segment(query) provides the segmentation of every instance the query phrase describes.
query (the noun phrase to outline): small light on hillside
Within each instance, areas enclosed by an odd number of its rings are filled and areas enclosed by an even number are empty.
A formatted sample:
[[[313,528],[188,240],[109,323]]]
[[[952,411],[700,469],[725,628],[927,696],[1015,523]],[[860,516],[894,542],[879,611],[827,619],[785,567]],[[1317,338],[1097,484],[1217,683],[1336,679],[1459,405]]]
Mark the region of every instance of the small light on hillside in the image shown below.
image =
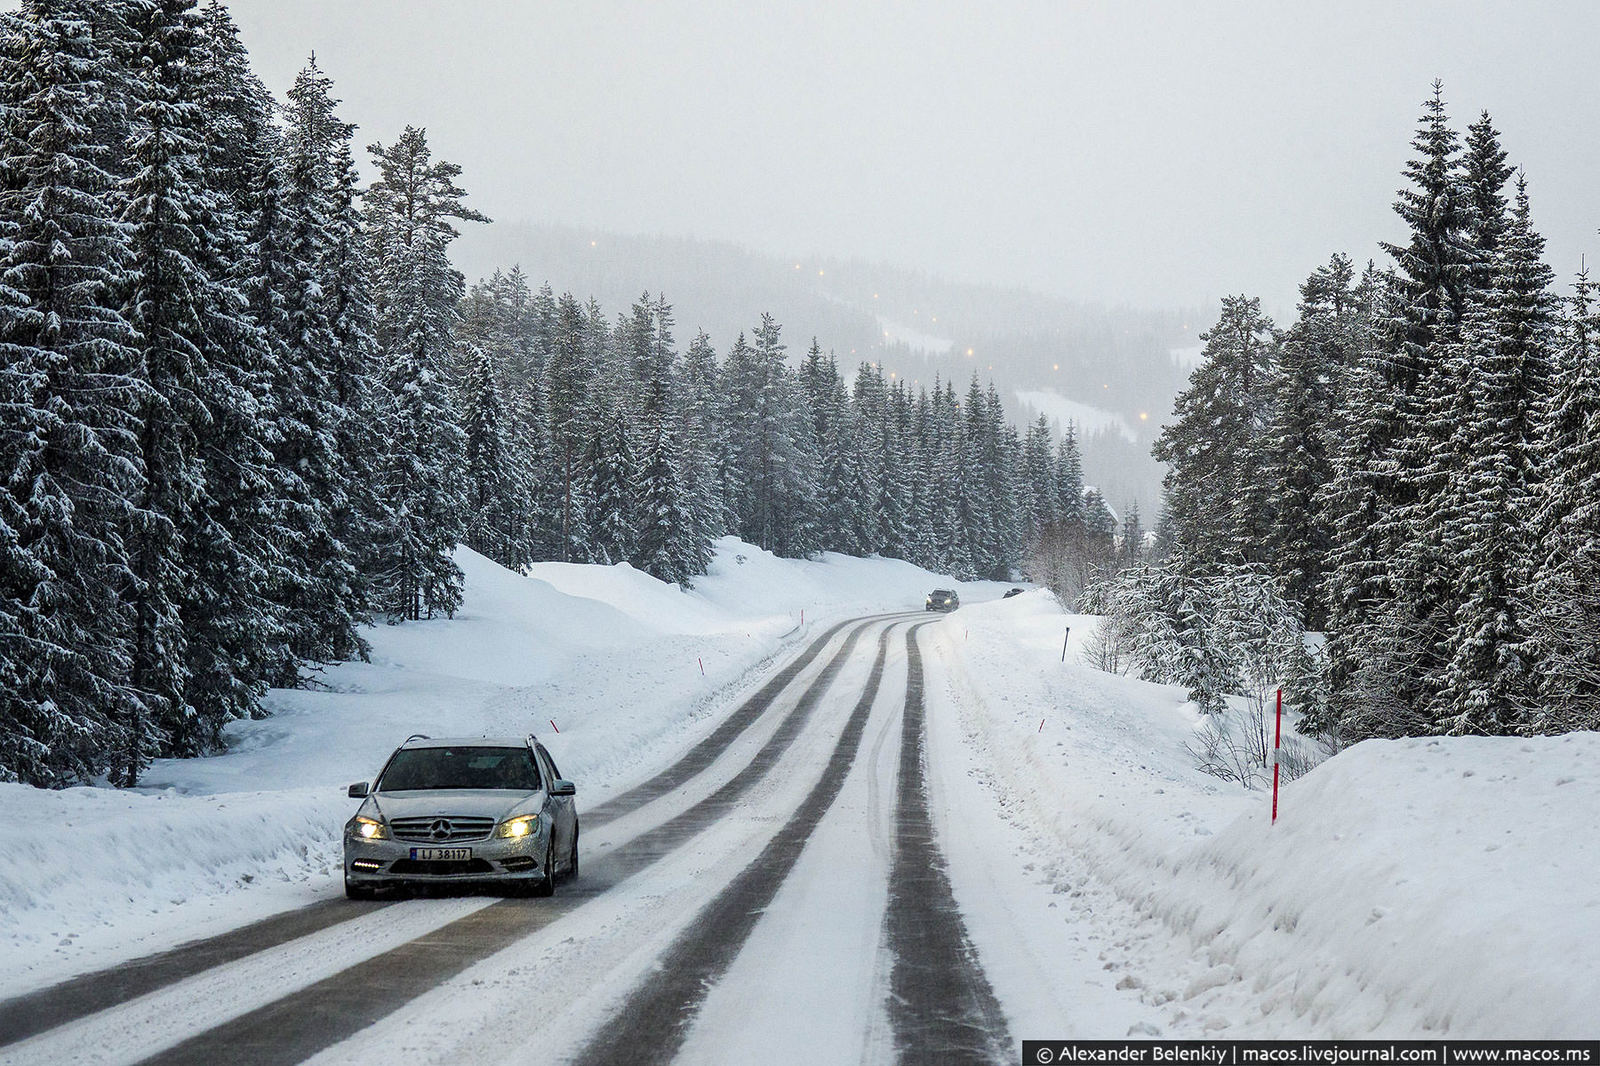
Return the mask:
[[[1053,364],[1052,366],[1052,370],[1057,371],[1059,371],[1059,364]]]
[[[591,247],[593,247],[597,246],[597,241],[595,240],[591,240]]]
[[[1141,412],[1139,415],[1139,419],[1142,421],[1147,421],[1149,416],[1147,412]]]

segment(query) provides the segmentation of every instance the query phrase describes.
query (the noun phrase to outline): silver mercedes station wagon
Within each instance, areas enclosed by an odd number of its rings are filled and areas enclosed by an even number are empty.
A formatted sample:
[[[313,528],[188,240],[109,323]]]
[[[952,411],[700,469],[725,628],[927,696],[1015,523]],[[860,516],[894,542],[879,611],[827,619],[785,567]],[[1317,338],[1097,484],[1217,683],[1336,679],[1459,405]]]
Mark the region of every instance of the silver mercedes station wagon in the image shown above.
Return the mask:
[[[578,823],[573,782],[562,779],[547,749],[535,738],[432,738],[414,734],[389,757],[375,782],[349,785],[349,795],[364,801],[345,827],[343,842],[345,893],[351,899],[371,899],[382,889],[456,882],[496,883],[542,896],[553,895],[558,874],[572,879],[578,875]]]

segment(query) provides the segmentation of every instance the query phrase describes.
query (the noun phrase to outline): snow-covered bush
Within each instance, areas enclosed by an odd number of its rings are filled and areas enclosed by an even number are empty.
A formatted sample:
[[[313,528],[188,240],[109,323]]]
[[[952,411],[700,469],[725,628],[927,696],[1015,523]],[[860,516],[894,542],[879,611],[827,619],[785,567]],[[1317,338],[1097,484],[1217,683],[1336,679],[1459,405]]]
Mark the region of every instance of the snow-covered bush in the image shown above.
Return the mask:
[[[1208,774],[1252,788],[1270,783],[1275,731],[1275,695],[1272,709],[1263,702],[1248,701],[1242,710],[1230,707],[1219,713],[1208,715],[1187,747],[1198,768]],[[1282,736],[1278,754],[1281,781],[1288,782],[1302,776],[1321,761],[1325,750],[1317,742],[1287,732]]]
[[[1086,591],[1082,602],[1104,619],[1082,654],[1089,664],[1116,674],[1133,670],[1145,681],[1182,686],[1207,718],[1191,750],[1202,770],[1253,787],[1261,771],[1271,764],[1271,713],[1280,686],[1291,706],[1303,710],[1321,707],[1326,698],[1325,668],[1319,651],[1309,646],[1296,610],[1285,598],[1277,581],[1262,567],[1244,564],[1222,567],[1207,573],[1192,572],[1174,560],[1160,564],[1132,567]],[[1284,750],[1284,772],[1296,777],[1315,763],[1316,748],[1292,737]],[[1229,695],[1243,700],[1243,710],[1230,709]]]

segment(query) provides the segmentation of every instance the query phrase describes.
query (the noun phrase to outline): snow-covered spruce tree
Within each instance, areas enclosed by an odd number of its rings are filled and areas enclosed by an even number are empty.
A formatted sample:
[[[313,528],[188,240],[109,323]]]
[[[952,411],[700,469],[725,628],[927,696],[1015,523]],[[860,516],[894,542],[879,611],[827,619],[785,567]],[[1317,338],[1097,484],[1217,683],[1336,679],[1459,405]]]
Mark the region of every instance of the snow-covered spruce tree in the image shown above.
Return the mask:
[[[284,432],[281,386],[289,349],[283,301],[293,269],[281,249],[281,176],[274,159],[278,138],[270,118],[274,105],[269,93],[254,75],[227,10],[215,0],[198,13],[196,44],[188,60],[204,196],[191,216],[210,289],[200,304],[205,339],[201,394],[207,417],[198,438],[204,490],[199,523],[185,537],[185,562],[194,590],[183,609],[190,659],[190,701],[199,727],[182,755],[208,750],[220,742],[220,729],[230,718],[262,714],[259,701],[268,683],[293,684],[300,674],[290,641],[285,589],[302,583],[308,550],[294,542],[288,500],[301,483],[299,470],[285,466],[271,449]]]
[[[335,383],[343,367],[334,316],[343,308],[333,297],[346,285],[333,275],[334,244],[341,230],[340,151],[347,146],[353,129],[335,116],[330,80],[317,67],[313,56],[288,93],[279,165],[265,170],[278,181],[277,209],[260,220],[257,258],[262,268],[254,303],[274,349],[278,372],[273,384],[277,433],[273,447],[280,485],[280,538],[294,547],[272,592],[284,609],[289,647],[296,659],[321,662],[348,656],[358,645],[355,626],[367,616],[353,548],[341,538],[341,517],[352,510],[352,459],[344,445],[349,432],[344,423],[366,412],[343,407]]]
[[[1396,262],[1382,333],[1379,381],[1367,381],[1368,392],[1350,401],[1362,407],[1344,420],[1360,424],[1364,446],[1373,453],[1363,469],[1348,471],[1372,492],[1370,528],[1360,536],[1359,548],[1341,547],[1348,559],[1359,550],[1371,559],[1333,568],[1333,580],[1358,579],[1360,586],[1330,585],[1335,620],[1347,628],[1329,635],[1333,713],[1359,712],[1367,728],[1392,735],[1411,731],[1424,720],[1443,665],[1439,653],[1451,595],[1435,519],[1435,497],[1449,478],[1438,462],[1449,451],[1451,423],[1432,414],[1452,394],[1449,380],[1434,380],[1459,332],[1461,316],[1473,297],[1473,279],[1483,259],[1470,236],[1475,214],[1460,166],[1460,142],[1445,113],[1441,86],[1436,82],[1412,143],[1415,155],[1404,168],[1410,187],[1401,190],[1394,208],[1411,231],[1407,243],[1382,245]],[[1390,658],[1396,642],[1406,651],[1398,669],[1374,671],[1369,664]],[[1363,676],[1383,690],[1344,691],[1363,664]],[[1394,726],[1384,728],[1372,708],[1388,708]]]
[[[1125,509],[1116,548],[1115,567],[1121,569],[1143,565],[1146,555],[1144,532],[1140,517],[1137,500],[1130,502]]]
[[[717,395],[718,372],[715,352],[705,331],[699,331],[687,349],[677,377],[676,395],[677,432],[683,447],[683,463],[680,471],[698,540],[706,544],[730,530],[728,507],[721,493],[720,458],[725,454],[727,433],[720,416]]]
[[[1331,545],[1330,518],[1326,510],[1326,493],[1333,476],[1331,452],[1338,438],[1333,420],[1338,409],[1338,391],[1347,370],[1359,353],[1365,322],[1354,289],[1354,268],[1349,258],[1336,253],[1327,265],[1316,270],[1302,286],[1298,320],[1284,335],[1271,385],[1270,420],[1265,432],[1265,477],[1277,497],[1268,531],[1267,557],[1284,581],[1289,599],[1300,606],[1302,621],[1316,629],[1325,625],[1324,574]]]
[[[329,520],[335,537],[344,545],[353,564],[351,598],[354,610],[350,618],[330,619],[329,643],[336,658],[365,657],[368,647],[356,628],[379,611],[377,575],[384,564],[382,531],[393,527],[393,514],[381,491],[379,477],[387,447],[379,428],[390,420],[394,401],[382,377],[375,336],[376,318],[371,289],[371,264],[359,199],[359,178],[353,152],[352,127],[342,123],[330,142],[329,235],[315,273],[331,332],[329,386],[340,416],[335,428],[335,442],[345,479],[343,501],[335,504]]]
[[[965,580],[975,577],[963,511],[967,492],[962,458],[965,450],[960,408],[951,382],[939,382],[936,378],[928,420],[928,434],[924,441],[924,448],[931,473],[931,568]]]
[[[1371,327],[1364,330],[1341,379],[1330,463],[1332,477],[1320,500],[1331,533],[1322,595],[1329,611],[1326,623],[1330,694],[1322,713],[1309,713],[1300,721],[1300,730],[1311,734],[1333,736],[1341,718],[1379,706],[1389,706],[1390,692],[1373,693],[1355,684],[1355,670],[1370,659],[1363,649],[1372,646],[1370,629],[1388,582],[1388,557],[1379,536],[1379,524],[1393,472],[1381,465],[1394,431],[1388,353]],[[1369,323],[1393,320],[1386,307],[1396,296],[1397,286],[1369,263],[1355,296],[1363,318]],[[1388,673],[1366,673],[1387,685]]]
[[[525,526],[526,484],[517,467],[518,461],[507,426],[494,364],[488,350],[477,348],[462,396],[461,418],[463,422],[467,501],[465,543],[474,550],[510,569],[519,570],[530,561],[523,551],[523,530]]]
[[[1505,181],[1504,157],[1491,124],[1483,120],[1474,126],[1459,166],[1458,188],[1444,200],[1456,210],[1462,254],[1461,280],[1454,314],[1435,330],[1423,373],[1407,398],[1405,429],[1397,435],[1394,456],[1401,489],[1388,522],[1379,525],[1394,544],[1389,566],[1395,595],[1387,605],[1389,630],[1397,634],[1414,657],[1398,678],[1395,698],[1425,720],[1438,721],[1448,700],[1440,693],[1455,645],[1456,612],[1461,603],[1464,559],[1458,537],[1461,474],[1478,447],[1462,433],[1474,421],[1476,353],[1484,338],[1465,335],[1471,319],[1480,335],[1486,320],[1482,319],[1499,269],[1499,247],[1507,230],[1501,189]]]
[[[1165,428],[1151,451],[1155,458],[1171,465],[1166,479],[1168,518],[1179,557],[1200,564],[1259,558],[1272,517],[1269,487],[1265,484],[1264,427],[1275,360],[1276,338],[1272,322],[1261,310],[1259,299],[1242,296],[1225,297],[1217,325],[1200,337],[1205,343],[1202,363],[1191,376],[1189,386],[1174,402],[1175,420]]]
[[[108,770],[108,754],[128,748],[124,731],[141,709],[130,682],[131,618],[119,597],[131,585],[124,542],[126,499],[140,492],[135,411],[141,394],[133,373],[132,331],[118,309],[118,289],[128,269],[126,230],[118,222],[112,146],[97,139],[114,124],[102,113],[115,99],[102,80],[112,59],[96,44],[84,5],[62,0],[35,0],[1,29],[6,55],[3,124],[0,128],[0,471],[6,478],[0,489],[0,778],[44,786],[68,785]]]
[[[450,351],[456,304],[464,293],[464,280],[447,259],[447,246],[458,234],[451,220],[487,222],[486,216],[463,205],[464,191],[455,183],[461,167],[433,159],[423,130],[408,126],[393,146],[370,146],[380,176],[365,195],[377,295],[376,339],[385,364],[386,383],[394,398],[393,420],[384,433],[389,446],[380,485],[393,520],[382,534],[385,556],[378,595],[392,620],[454,613],[460,602],[462,576],[451,555],[464,530],[464,501],[460,475],[464,441],[442,372]]]
[[[910,558],[914,543],[914,502],[912,478],[916,476],[917,447],[913,436],[914,430],[913,404],[908,387],[903,379],[895,378],[889,392],[883,443],[878,507],[883,541],[878,551],[885,556],[904,559]]]
[[[938,496],[933,484],[934,468],[928,442],[933,432],[931,427],[933,403],[926,387],[921,387],[910,412],[909,435],[905,449],[907,457],[900,469],[907,483],[907,519],[909,526],[906,532],[904,558],[923,568],[935,569],[937,555],[934,528],[934,517]]]
[[[558,504],[560,561],[583,561],[589,557],[589,537],[586,525],[586,417],[589,409],[593,368],[587,358],[586,334],[587,324],[582,307],[569,292],[559,299],[550,356],[542,379],[544,407]]]
[[[1016,428],[1007,422],[1005,410],[992,380],[986,387],[985,400],[988,412],[994,466],[989,474],[992,496],[995,501],[997,572],[1003,580],[1011,580],[1019,569],[1026,547],[1023,516],[1021,508],[1022,442]]]
[[[1082,527],[1086,519],[1083,500],[1084,492],[1084,482],[1081,458],[1077,440],[1076,426],[1070,422],[1063,430],[1058,445],[1054,471],[1055,498],[1054,507],[1054,519],[1071,530]]]
[[[1493,264],[1509,221],[1507,217],[1508,202],[1504,189],[1515,169],[1510,165],[1488,112],[1484,110],[1478,120],[1468,127],[1462,160],[1463,180],[1471,212],[1471,220],[1466,227],[1470,241],[1479,254],[1470,278],[1471,289],[1486,292],[1493,284]]]
[[[800,388],[806,399],[814,452],[818,456],[819,490],[818,538],[821,549],[849,554],[867,554],[876,549],[881,541],[875,513],[870,513],[865,501],[869,486],[864,484],[864,461],[876,466],[882,462],[882,451],[875,434],[881,434],[881,424],[859,423],[834,360],[823,356],[815,338],[800,371]],[[858,431],[875,435],[858,442]],[[879,479],[874,475],[868,484],[874,489]]]
[[[850,504],[855,514],[856,537],[863,553],[902,557],[910,540],[911,500],[906,478],[911,447],[905,438],[910,431],[910,408],[904,385],[897,377],[890,386],[880,365],[870,365],[857,374],[851,408],[855,416],[856,436],[852,450],[857,457],[853,465],[859,479],[857,491]],[[848,474],[852,465],[848,458],[843,464]]]
[[[997,446],[980,382],[975,372],[971,377],[962,410],[962,447],[958,479],[958,512],[971,573],[978,578],[994,578],[1002,566],[999,541],[999,501],[996,497],[992,476]]]
[[[692,576],[705,572],[710,560],[710,546],[696,524],[686,487],[679,474],[680,450],[672,425],[666,382],[659,380],[652,384],[642,409],[643,450],[638,464],[633,565],[659,579],[676,583],[685,588],[692,587]]]
[[[1455,423],[1456,454],[1462,463],[1442,493],[1443,544],[1453,572],[1460,575],[1447,647],[1450,655],[1434,716],[1441,732],[1497,735],[1521,731],[1539,707],[1535,664],[1527,659],[1532,549],[1529,538],[1538,486],[1537,453],[1541,411],[1546,407],[1552,384],[1553,302],[1548,290],[1553,275],[1542,259],[1544,241],[1532,228],[1525,181],[1519,180],[1513,214],[1494,259],[1492,284],[1483,304],[1470,310],[1454,353],[1463,361],[1457,376],[1464,400]]]
[[[203,391],[214,382],[208,360],[207,320],[217,284],[203,269],[209,254],[201,227],[216,211],[202,168],[201,116],[193,55],[199,39],[198,20],[190,0],[164,0],[144,7],[134,21],[140,77],[131,122],[132,175],[123,186],[133,265],[127,284],[127,315],[137,334],[137,361],[144,390],[138,413],[144,489],[135,499],[127,541],[134,580],[130,598],[134,620],[131,678],[148,712],[129,721],[124,748],[116,754],[116,780],[130,786],[153,755],[192,748],[212,725],[197,720],[188,700],[191,655],[182,606],[208,600],[212,593],[199,587],[190,570],[196,547],[187,540],[205,522],[210,535],[220,532],[203,515],[205,488],[199,436],[211,422]]]
[[[1251,721],[1265,727],[1267,709],[1277,687],[1285,686],[1292,676],[1304,686],[1307,676],[1304,630],[1296,604],[1283,595],[1281,582],[1264,565],[1223,566],[1215,576],[1216,634],[1238,683],[1237,692],[1245,698],[1252,712]],[[1267,738],[1262,735],[1260,753],[1264,762],[1267,755]]]
[[[509,388],[506,406],[509,417],[509,446],[515,459],[516,479],[510,490],[520,494],[517,510],[522,523],[517,535],[521,557],[529,561],[559,559],[563,553],[560,532],[560,500],[548,435],[548,422],[543,409],[543,394],[536,380]]]
[[[1523,658],[1539,665],[1539,698],[1522,726],[1529,732],[1552,733],[1600,729],[1600,315],[1586,271],[1578,276],[1565,321],[1553,391],[1542,415],[1537,479],[1537,508],[1530,528],[1535,540],[1534,571],[1526,592],[1528,639]]]
[[[805,407],[794,373],[786,366],[780,328],[770,314],[764,314],[752,346],[737,342],[724,367],[724,407],[739,487],[736,507],[741,537],[779,555],[802,557],[816,550],[817,480],[815,454],[806,422]]]
[[[632,560],[635,553],[635,532],[634,525],[637,470],[627,421],[620,411],[609,416],[592,438],[589,462],[588,518],[590,561],[606,565]]]
[[[1128,569],[1112,581],[1112,593],[1097,596],[1111,605],[1110,620],[1142,679],[1161,684],[1181,685],[1204,714],[1217,714],[1226,710],[1226,693],[1238,689],[1237,677],[1217,632],[1219,612],[1215,582],[1194,575],[1194,567],[1163,566]]]
[[[1021,502],[1024,518],[1023,535],[1027,546],[1035,544],[1042,530],[1057,519],[1051,428],[1048,416],[1042,414],[1028,425],[1023,445],[1022,472],[1023,497]]]

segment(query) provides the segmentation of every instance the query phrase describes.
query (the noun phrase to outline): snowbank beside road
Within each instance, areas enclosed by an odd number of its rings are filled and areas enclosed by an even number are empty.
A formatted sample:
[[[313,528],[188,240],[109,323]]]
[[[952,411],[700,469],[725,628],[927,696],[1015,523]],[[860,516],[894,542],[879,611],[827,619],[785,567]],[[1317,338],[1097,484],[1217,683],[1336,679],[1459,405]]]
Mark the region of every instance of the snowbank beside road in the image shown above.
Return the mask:
[[[933,737],[936,755],[990,785],[993,849],[1027,854],[1032,872],[1008,879],[985,863],[973,819],[946,825],[957,892],[1001,999],[1016,1006],[1018,1034],[1335,1037],[1593,1037],[1600,992],[1600,846],[1592,828],[1600,800],[1600,734],[1531,739],[1461,738],[1361,743],[1284,788],[1279,823],[1270,825],[1270,797],[1200,775],[1185,750],[1198,720],[1181,692],[1059,661],[1063,630],[1070,623],[1075,646],[1096,620],[1064,614],[1046,595],[1037,593],[968,610],[934,630],[951,710]],[[1001,912],[1028,934],[1012,937],[993,920]]]
[[[0,783],[0,948],[10,964],[0,979],[0,996],[173,943],[175,926],[187,940],[339,892],[339,831],[354,806],[343,786],[372,776],[393,747],[410,734],[540,734],[589,806],[641,776],[707,727],[714,713],[754,684],[764,662],[841,618],[878,611],[921,608],[924,593],[951,580],[896,561],[827,555],[812,561],[782,559],[732,538],[722,539],[709,574],[688,593],[630,568],[538,563],[523,577],[464,549],[457,555],[466,577],[465,602],[456,617],[368,629],[372,662],[339,664],[322,672],[314,688],[270,693],[270,718],[234,723],[226,730],[230,751],[217,757],[156,763],[133,792],[81,788],[52,792]],[[998,596],[1004,585],[959,585],[966,598]]]

